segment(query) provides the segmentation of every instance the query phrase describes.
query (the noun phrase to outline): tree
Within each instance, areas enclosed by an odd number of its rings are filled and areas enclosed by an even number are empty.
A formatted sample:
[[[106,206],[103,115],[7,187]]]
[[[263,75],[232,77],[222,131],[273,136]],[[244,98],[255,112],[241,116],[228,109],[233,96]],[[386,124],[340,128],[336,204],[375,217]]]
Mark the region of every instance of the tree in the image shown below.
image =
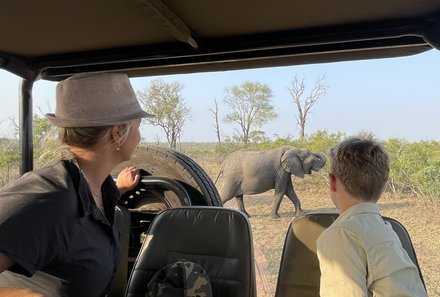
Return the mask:
[[[190,118],[190,109],[185,106],[181,92],[184,87],[184,85],[178,82],[167,83],[161,80],[153,80],[150,85],[150,87],[142,91],[138,91],[137,94],[138,99],[145,108],[147,110],[155,115],[155,117],[145,119],[150,123],[162,128],[166,135],[168,143],[170,148],[176,149],[176,145],[183,132],[183,127],[186,119]]]
[[[219,122],[219,112],[218,103],[216,99],[214,99],[214,108],[209,109],[212,113],[214,117],[214,126],[217,138],[218,144],[219,145],[221,145],[220,129]]]
[[[305,135],[305,129],[310,111],[315,103],[323,96],[325,95],[328,88],[326,84],[325,75],[320,75],[316,80],[314,86],[307,97],[303,97],[305,92],[306,86],[304,77],[300,82],[297,77],[291,82],[291,86],[287,88],[297,108],[298,114],[297,119],[297,123],[300,131],[299,135],[302,140]]]
[[[224,122],[237,123],[241,129],[236,129],[239,137],[244,144],[248,143],[250,139],[249,138],[252,129],[259,127],[265,123],[276,118],[277,115],[274,111],[274,107],[269,103],[272,96],[272,91],[267,85],[257,82],[245,82],[238,86],[233,86],[226,90],[227,94],[223,101],[233,110],[224,117]]]
[[[34,146],[39,144],[43,141],[50,136],[54,134],[53,132],[56,131],[56,127],[52,125],[48,119],[44,115],[44,113],[40,107],[37,107],[41,116],[35,113],[34,112],[33,119],[33,125],[32,123],[33,131],[33,140]],[[15,138],[18,138],[19,132],[19,125],[16,123],[15,118],[11,117],[9,119],[12,131]],[[49,109],[50,111],[50,107],[48,104]]]
[[[56,134],[57,130],[55,126],[54,127],[46,117],[35,114],[33,116],[33,143],[34,165],[35,169],[52,161],[56,158],[59,151],[60,144],[57,139]],[[6,172],[7,179],[0,179],[0,186],[12,179],[18,178],[18,169],[19,165],[18,163],[20,158],[18,150],[19,142],[16,140],[3,140],[0,149],[0,172]],[[15,137],[17,137],[19,132],[19,126],[13,117],[9,118],[11,128]],[[42,114],[41,109],[40,112]]]
[[[36,114],[34,114],[33,119],[33,138],[34,144],[40,143],[42,141],[52,132],[55,128],[46,117],[40,117]]]

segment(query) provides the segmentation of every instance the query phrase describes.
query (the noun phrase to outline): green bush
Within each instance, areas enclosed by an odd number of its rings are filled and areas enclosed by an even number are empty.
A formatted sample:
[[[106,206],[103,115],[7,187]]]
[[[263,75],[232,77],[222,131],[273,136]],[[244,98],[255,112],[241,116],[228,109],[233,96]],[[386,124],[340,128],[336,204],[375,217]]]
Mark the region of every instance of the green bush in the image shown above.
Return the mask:
[[[285,145],[287,145],[299,148],[305,148],[309,149],[314,152],[322,153],[326,155],[331,147],[336,144],[341,140],[346,137],[344,133],[339,132],[335,133],[331,133],[325,130],[320,130],[315,133],[307,136],[302,139],[294,139],[290,137],[282,138],[278,138],[273,141],[266,141],[258,145],[258,148],[263,149],[270,149],[279,147]]]
[[[431,201],[440,202],[440,143],[436,141],[409,142],[403,139],[392,138],[384,142],[391,158],[390,170],[390,177],[388,182],[389,190],[395,193],[414,193],[418,196]],[[206,163],[213,162],[220,164],[223,159],[234,151],[245,148],[254,148],[266,150],[286,145],[302,148],[307,148],[314,152],[322,153],[328,157],[329,149],[347,136],[342,132],[333,133],[323,130],[300,139],[293,139],[292,137],[278,138],[272,141],[267,139],[256,145],[245,145],[234,143],[224,143],[220,145],[215,143],[183,143],[178,145],[178,150],[188,155],[198,161],[202,161]],[[60,145],[54,138],[44,121],[40,121],[41,130],[38,134],[43,137],[34,137],[35,168],[43,166],[58,157]],[[0,184],[4,184],[9,181],[18,177],[18,163],[19,157],[17,152],[18,142],[14,140],[2,139],[0,154]],[[314,186],[326,186],[329,163],[327,162],[326,166],[319,172],[310,176]],[[296,179],[295,183],[303,183],[301,179]],[[310,177],[304,183],[309,185]]]
[[[390,167],[389,190],[395,193],[413,193],[420,197],[424,198],[431,201],[440,202],[440,143],[435,141],[431,141],[409,142],[403,139],[397,139],[393,138],[386,141],[384,143],[390,155],[391,162]],[[338,132],[333,134],[323,130],[301,139],[283,138],[279,138],[272,142],[267,141],[257,146],[261,149],[269,149],[285,145],[290,145],[296,147],[307,148],[314,152],[319,152],[325,154],[328,158],[328,153],[330,148],[346,137],[345,133]],[[319,173],[312,176],[312,180],[316,183],[325,183],[329,164],[328,161],[326,165]],[[366,137],[372,137],[371,133],[364,132]]]
[[[0,186],[4,185],[10,181],[18,178],[19,172],[18,173],[19,164],[18,141],[7,139],[0,139]]]
[[[307,148],[314,152],[318,152],[327,155],[331,147],[332,147],[346,137],[345,133],[338,132],[336,133],[330,133],[325,130],[320,130],[315,133],[305,137],[306,138],[296,140],[292,143],[297,147]]]
[[[423,196],[428,198],[433,201],[440,202],[440,160],[430,165],[420,171],[415,177],[415,181],[418,185],[420,191]]]
[[[419,196],[427,198],[431,200],[439,200],[440,194],[440,143],[433,141],[424,141],[411,143],[402,139],[389,139],[385,144],[391,157],[389,186],[392,192],[399,193],[412,192]]]

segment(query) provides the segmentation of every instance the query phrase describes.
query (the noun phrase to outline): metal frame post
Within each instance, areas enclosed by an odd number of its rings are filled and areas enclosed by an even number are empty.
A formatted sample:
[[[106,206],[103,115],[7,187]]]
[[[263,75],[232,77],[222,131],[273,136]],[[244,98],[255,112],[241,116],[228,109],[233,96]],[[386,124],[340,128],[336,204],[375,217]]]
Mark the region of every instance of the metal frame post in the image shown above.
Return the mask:
[[[33,104],[32,91],[34,80],[24,79],[20,79],[19,96],[19,144],[20,164],[19,172],[20,176],[27,172],[33,170]]]

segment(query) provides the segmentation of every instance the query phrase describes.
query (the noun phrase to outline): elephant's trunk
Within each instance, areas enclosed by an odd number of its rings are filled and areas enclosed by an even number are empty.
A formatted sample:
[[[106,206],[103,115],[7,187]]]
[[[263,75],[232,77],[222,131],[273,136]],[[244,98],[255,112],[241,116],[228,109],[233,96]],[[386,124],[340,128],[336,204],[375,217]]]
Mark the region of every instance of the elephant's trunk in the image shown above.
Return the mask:
[[[326,163],[326,159],[324,155],[319,153],[314,153],[314,157],[315,156],[317,160],[313,163],[312,170],[314,171],[318,171],[324,167]]]

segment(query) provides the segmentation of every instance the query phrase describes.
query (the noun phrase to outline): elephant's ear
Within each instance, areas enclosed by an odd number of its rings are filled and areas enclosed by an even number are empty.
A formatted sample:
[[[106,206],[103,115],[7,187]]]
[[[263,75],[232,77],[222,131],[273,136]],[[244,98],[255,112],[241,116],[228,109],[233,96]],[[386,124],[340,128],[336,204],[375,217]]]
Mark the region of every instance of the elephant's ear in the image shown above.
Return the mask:
[[[296,150],[290,149],[292,150],[288,150],[282,155],[281,160],[281,164],[284,170],[293,174],[298,177],[303,178],[304,178],[304,173],[303,168],[302,161],[298,155],[295,151]]]

